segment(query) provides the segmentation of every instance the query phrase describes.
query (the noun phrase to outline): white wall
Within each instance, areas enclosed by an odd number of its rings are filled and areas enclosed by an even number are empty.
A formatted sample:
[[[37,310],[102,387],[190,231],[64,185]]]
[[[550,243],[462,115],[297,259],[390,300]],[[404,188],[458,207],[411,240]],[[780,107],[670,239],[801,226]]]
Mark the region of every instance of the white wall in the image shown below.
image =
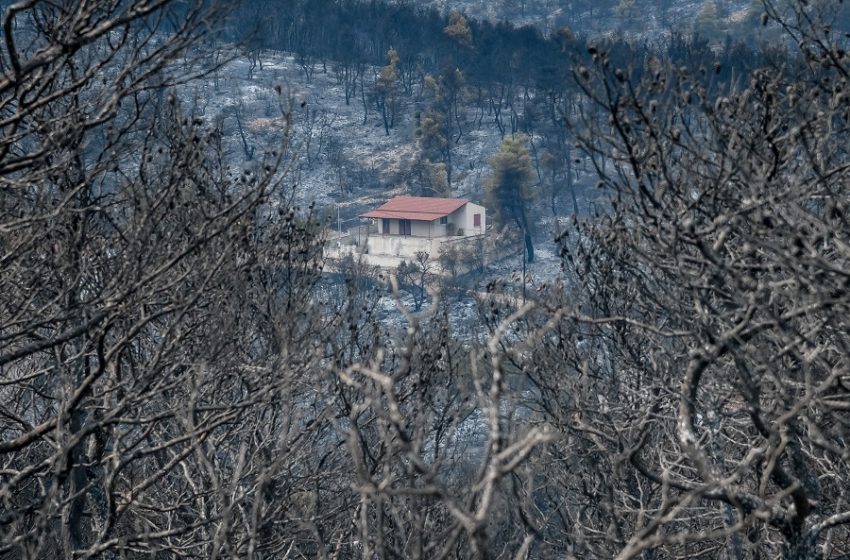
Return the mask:
[[[480,242],[485,238],[479,236],[461,237],[455,236],[430,239],[421,237],[407,236],[393,236],[373,235],[368,238],[366,246],[344,245],[339,245],[332,243],[325,247],[324,255],[328,260],[325,264],[324,271],[336,271],[336,261],[350,255],[368,265],[391,269],[396,269],[402,261],[415,262],[417,251],[424,251],[429,253],[431,270],[436,273],[443,273],[439,259],[444,248],[450,247],[476,251],[486,259],[486,254]]]
[[[411,235],[419,237],[431,237],[431,222],[421,221],[411,221]]]
[[[424,251],[436,258],[439,245],[439,241],[426,238],[428,237],[406,236],[392,236],[374,235],[369,237],[368,242],[368,255],[385,255],[412,258],[420,251]]]
[[[468,203],[448,216],[449,223],[453,224],[455,230],[461,229],[465,229],[465,209],[468,205]]]
[[[440,224],[440,218],[431,222],[431,237],[445,237],[447,234],[447,225]]]
[[[485,232],[486,222],[486,209],[482,206],[470,202],[460,209],[462,215],[458,217],[457,226],[463,228],[465,236],[474,235],[480,235]],[[480,227],[474,227],[474,214],[480,214]]]
[[[399,225],[398,220],[394,219],[389,219],[389,235],[399,235]],[[377,219],[373,219],[373,223],[377,226],[376,230],[377,234],[383,234],[383,219],[379,218]]]
[[[449,217],[449,222],[455,225],[456,228],[463,230],[463,236],[480,235],[484,233],[486,225],[486,211],[484,207],[470,202],[454,212]],[[480,214],[481,218],[480,227],[474,227],[474,214]]]
[[[435,233],[436,227],[441,227],[445,228],[445,226],[439,226],[439,220],[432,222],[411,220],[411,235],[419,237],[433,237],[439,235]],[[400,220],[396,219],[389,219],[389,235],[400,235]],[[383,235],[383,219],[375,219],[374,223],[377,224],[377,234]],[[444,228],[442,235],[445,235]]]

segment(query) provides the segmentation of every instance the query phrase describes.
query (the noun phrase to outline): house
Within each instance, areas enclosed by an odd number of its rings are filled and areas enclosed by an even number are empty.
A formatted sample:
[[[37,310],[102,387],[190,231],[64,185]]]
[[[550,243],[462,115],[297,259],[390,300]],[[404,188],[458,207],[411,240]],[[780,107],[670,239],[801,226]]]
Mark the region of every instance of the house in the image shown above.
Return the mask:
[[[360,253],[364,261],[370,264],[387,268],[395,268],[403,261],[412,261],[422,252],[427,253],[431,261],[436,263],[443,247],[449,244],[458,247],[471,240],[480,239],[485,234],[486,218],[486,209],[465,199],[404,196],[400,196],[392,199],[375,209],[359,216],[370,221],[366,236],[358,235],[356,252]],[[346,251],[339,249],[340,256]]]
[[[457,236],[483,235],[485,222],[485,209],[481,206],[471,203],[466,199],[400,196],[390,200],[375,210],[362,214],[362,218],[371,219],[377,226],[376,233],[385,236],[404,236],[425,237],[430,239]]]

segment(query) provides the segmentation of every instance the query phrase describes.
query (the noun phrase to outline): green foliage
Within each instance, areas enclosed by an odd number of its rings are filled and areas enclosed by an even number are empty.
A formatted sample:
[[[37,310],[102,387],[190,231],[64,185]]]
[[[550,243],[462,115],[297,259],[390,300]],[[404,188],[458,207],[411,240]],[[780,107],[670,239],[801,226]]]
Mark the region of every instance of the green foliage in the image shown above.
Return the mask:
[[[465,83],[464,74],[458,69],[447,69],[436,77],[427,74],[423,80],[428,99],[426,107],[418,118],[416,133],[419,154],[418,177],[420,190],[424,195],[450,196],[452,180],[452,151],[455,117],[461,93]]]
[[[386,134],[389,135],[389,130],[394,126],[398,108],[398,98],[397,94],[399,53],[391,47],[386,54],[387,65],[382,67],[376,78],[375,87],[375,99],[378,109],[381,113]]]
[[[503,226],[514,223],[522,228],[526,226],[526,211],[528,206],[535,198],[531,187],[534,176],[531,157],[527,145],[527,139],[523,134],[504,138],[498,151],[489,161],[493,173],[485,183],[488,207],[494,212],[496,223]]]
[[[387,53],[386,57],[387,61],[387,65],[381,68],[377,80],[377,87],[379,95],[390,96],[394,95],[398,78],[398,69],[399,55],[395,49],[390,48]]]
[[[432,194],[440,196],[450,196],[450,189],[448,184],[446,164],[440,163],[433,163],[427,160],[423,164],[425,175],[422,182],[424,187],[426,187]]]
[[[534,177],[531,156],[527,147],[527,139],[523,134],[504,138],[499,151],[489,161],[492,172],[485,185],[486,189],[487,206],[494,212],[496,224],[502,226],[514,224],[522,231],[528,263],[534,261],[534,251],[530,232],[531,226],[528,216],[528,211],[535,198],[535,193],[532,187]]]
[[[428,109],[421,117],[417,133],[420,151],[423,157],[427,159],[437,159],[445,148],[448,142],[444,129],[446,124],[446,115],[437,109]]]
[[[444,33],[448,36],[462,45],[468,47],[472,47],[472,34],[468,22],[462,13],[455,11],[450,14],[449,21],[449,25],[444,28]]]
[[[397,77],[396,69],[399,61],[399,57],[398,53],[395,49],[391,47],[388,51],[386,57],[388,65],[384,67],[384,71],[388,73],[388,81],[394,81]]]

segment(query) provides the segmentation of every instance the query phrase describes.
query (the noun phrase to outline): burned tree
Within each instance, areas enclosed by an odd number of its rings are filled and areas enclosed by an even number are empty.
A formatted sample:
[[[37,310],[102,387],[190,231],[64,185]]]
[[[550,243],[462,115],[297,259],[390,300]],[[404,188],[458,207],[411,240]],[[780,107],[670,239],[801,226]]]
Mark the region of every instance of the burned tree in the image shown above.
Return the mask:
[[[571,465],[571,476],[551,474],[547,502],[561,514],[550,528],[577,557],[668,558],[699,555],[732,558],[779,557],[791,559],[839,558],[850,550],[850,504],[846,490],[850,469],[847,451],[850,366],[847,361],[848,269],[846,208],[848,199],[847,98],[848,58],[808,2],[795,3],[793,12],[780,13],[767,1],[764,22],[779,22],[800,49],[780,66],[755,67],[746,80],[720,82],[718,66],[687,67],[652,59],[630,69],[615,67],[603,49],[592,49],[593,67],[577,69],[577,79],[594,106],[576,128],[582,147],[594,161],[609,205],[563,238],[564,263],[574,282],[552,309],[559,333],[538,348],[525,372],[538,393],[543,413],[565,435],[546,458]]]
[[[271,495],[279,508],[288,500],[276,487],[281,463],[309,448],[310,432],[294,428],[301,419],[290,410],[284,418],[280,395],[297,395],[310,384],[306,375],[294,380],[282,364],[310,364],[314,354],[302,341],[312,327],[309,319],[280,326],[280,311],[305,317],[306,293],[316,281],[320,243],[310,218],[275,204],[280,186],[277,170],[287,135],[256,171],[234,176],[222,158],[220,131],[185,116],[172,86],[193,73],[192,46],[197,45],[218,13],[205,2],[35,2],[14,3],[5,10],[0,93],[0,358],[0,555],[23,558],[119,555],[144,553],[214,555],[270,546],[263,525]]]

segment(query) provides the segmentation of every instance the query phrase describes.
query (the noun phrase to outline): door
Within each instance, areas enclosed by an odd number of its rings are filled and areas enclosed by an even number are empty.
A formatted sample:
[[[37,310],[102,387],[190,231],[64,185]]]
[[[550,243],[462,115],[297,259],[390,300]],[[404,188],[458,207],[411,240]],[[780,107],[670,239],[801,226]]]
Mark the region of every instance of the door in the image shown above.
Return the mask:
[[[388,235],[390,232],[390,220],[385,218],[383,219],[382,220],[382,234]]]
[[[411,227],[411,221],[403,219],[399,221],[399,231],[400,235],[411,235],[412,228]]]
[[[473,217],[473,223],[474,227],[479,228],[481,227],[481,214],[476,213]]]

